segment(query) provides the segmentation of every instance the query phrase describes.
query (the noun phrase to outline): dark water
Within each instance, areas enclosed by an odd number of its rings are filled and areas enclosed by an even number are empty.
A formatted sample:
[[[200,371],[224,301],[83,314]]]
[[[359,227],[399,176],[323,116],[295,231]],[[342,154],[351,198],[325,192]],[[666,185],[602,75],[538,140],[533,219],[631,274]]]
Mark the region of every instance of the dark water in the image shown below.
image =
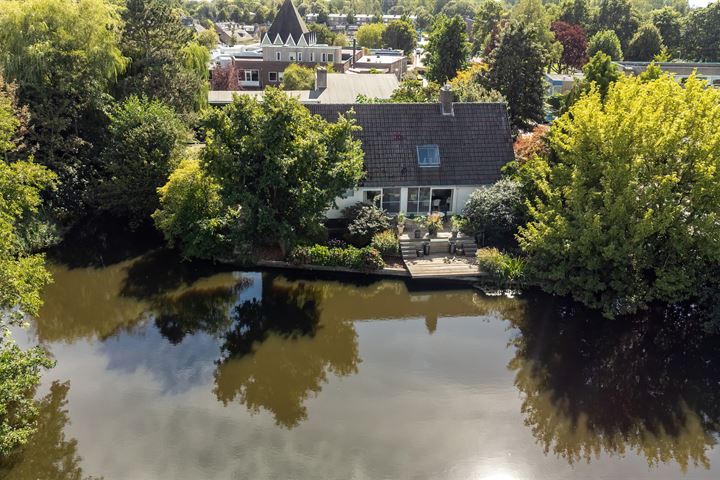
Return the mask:
[[[435,289],[387,280],[362,284],[246,272],[222,272],[177,261],[161,251],[100,268],[52,267],[56,282],[45,291],[45,307],[23,340],[24,344],[45,343],[57,360],[57,367],[47,374],[38,395],[41,400],[40,430],[28,447],[0,472],[4,479],[319,479],[427,479],[720,478],[720,460],[717,447],[720,413],[720,340],[700,334],[700,329],[672,317],[607,322],[569,304],[536,293],[517,296],[487,296],[473,289]]]

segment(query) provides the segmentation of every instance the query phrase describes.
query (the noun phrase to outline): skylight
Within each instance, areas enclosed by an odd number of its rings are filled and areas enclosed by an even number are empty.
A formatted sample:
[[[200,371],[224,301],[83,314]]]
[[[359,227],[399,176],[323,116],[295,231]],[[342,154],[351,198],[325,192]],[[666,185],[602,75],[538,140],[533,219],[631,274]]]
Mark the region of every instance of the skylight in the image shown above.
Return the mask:
[[[439,149],[438,145],[418,145],[417,148],[418,165],[421,167],[439,167],[440,165]]]

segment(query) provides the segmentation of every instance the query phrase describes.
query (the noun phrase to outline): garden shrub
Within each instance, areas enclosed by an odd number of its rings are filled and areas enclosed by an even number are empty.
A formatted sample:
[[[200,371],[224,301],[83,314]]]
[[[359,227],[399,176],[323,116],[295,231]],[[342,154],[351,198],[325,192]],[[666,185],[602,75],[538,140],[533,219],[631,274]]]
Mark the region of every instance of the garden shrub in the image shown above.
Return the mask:
[[[483,236],[482,242],[501,242],[511,238],[517,230],[522,203],[520,186],[518,182],[508,179],[502,179],[492,185],[481,187],[472,193],[463,210],[463,214],[467,220],[467,228],[471,233]]]
[[[399,247],[398,240],[395,234],[391,229],[376,233],[372,238],[371,247],[372,247],[379,251],[382,256],[397,256],[399,253]]]
[[[349,240],[357,246],[368,246],[376,233],[388,230],[391,226],[390,217],[381,209],[371,203],[361,202],[345,209],[343,213],[350,221],[348,228]]]
[[[314,245],[312,246],[300,246],[293,249],[287,258],[288,262],[297,265],[307,264],[312,265],[349,268],[365,272],[375,271],[384,268],[385,264],[379,251],[372,247],[357,248],[352,246],[348,246],[344,248],[335,248],[322,245]]]
[[[502,253],[496,248],[482,248],[477,250],[476,257],[476,262],[480,270],[487,273],[502,284],[514,283],[518,283],[523,280],[525,273],[525,262],[522,258]]]

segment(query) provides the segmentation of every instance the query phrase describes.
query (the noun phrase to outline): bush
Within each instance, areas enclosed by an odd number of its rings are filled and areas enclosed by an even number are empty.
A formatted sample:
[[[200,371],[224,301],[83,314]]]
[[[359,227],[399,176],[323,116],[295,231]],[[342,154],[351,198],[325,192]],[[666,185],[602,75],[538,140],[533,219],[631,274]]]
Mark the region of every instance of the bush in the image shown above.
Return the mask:
[[[373,204],[361,202],[345,209],[343,213],[350,221],[348,228],[349,239],[354,244],[358,246],[368,246],[374,234],[387,230],[391,227],[390,217],[384,211]]]
[[[522,281],[525,275],[525,262],[522,258],[502,253],[497,248],[483,248],[477,250],[476,257],[476,261],[480,271],[488,273],[493,278],[497,280],[504,285],[512,282],[517,283]]]
[[[394,232],[390,230],[385,230],[374,235],[371,242],[371,246],[377,250],[383,256],[396,256],[399,252],[399,247],[398,240]]]
[[[287,258],[287,262],[297,265],[309,264],[312,265],[349,268],[365,272],[375,271],[384,268],[385,264],[380,253],[377,249],[370,247],[358,248],[351,246],[343,248],[333,248],[323,245],[314,245],[312,246],[300,246],[293,249]]]
[[[520,208],[522,204],[520,186],[517,182],[509,179],[502,179],[492,185],[479,188],[472,193],[464,208],[463,213],[467,220],[468,231],[482,236],[484,241],[498,242],[506,240],[514,234],[518,225]]]

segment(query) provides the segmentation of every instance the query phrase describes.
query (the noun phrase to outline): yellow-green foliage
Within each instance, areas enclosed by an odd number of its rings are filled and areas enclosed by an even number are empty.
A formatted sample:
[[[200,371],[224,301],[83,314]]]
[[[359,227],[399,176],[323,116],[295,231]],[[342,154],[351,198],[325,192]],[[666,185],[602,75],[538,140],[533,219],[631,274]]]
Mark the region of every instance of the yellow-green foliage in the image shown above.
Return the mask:
[[[378,250],[383,256],[389,256],[398,255],[399,251],[399,246],[397,238],[394,231],[390,230],[387,230],[374,234],[371,241],[371,246]]]
[[[315,80],[315,74],[314,69],[293,63],[286,68],[283,74],[282,89],[285,90],[309,90],[313,89]]]
[[[671,78],[664,76],[651,81],[624,77],[610,87],[604,104],[596,90],[585,96],[553,124],[548,141],[555,155],[555,162],[544,165],[547,173],[538,179],[538,191],[543,191],[543,200],[530,209],[531,221],[519,232],[519,243],[526,253],[534,274],[542,278],[547,289],[555,293],[568,294],[589,305],[603,308],[608,315],[636,310],[655,300],[674,302],[689,298],[704,281],[709,267],[720,260],[720,91],[707,88],[705,83],[691,76],[683,88]]]
[[[513,283],[521,283],[525,276],[525,262],[522,258],[502,253],[496,248],[482,248],[477,250],[476,255],[476,262],[480,271],[488,274],[502,284]]]

